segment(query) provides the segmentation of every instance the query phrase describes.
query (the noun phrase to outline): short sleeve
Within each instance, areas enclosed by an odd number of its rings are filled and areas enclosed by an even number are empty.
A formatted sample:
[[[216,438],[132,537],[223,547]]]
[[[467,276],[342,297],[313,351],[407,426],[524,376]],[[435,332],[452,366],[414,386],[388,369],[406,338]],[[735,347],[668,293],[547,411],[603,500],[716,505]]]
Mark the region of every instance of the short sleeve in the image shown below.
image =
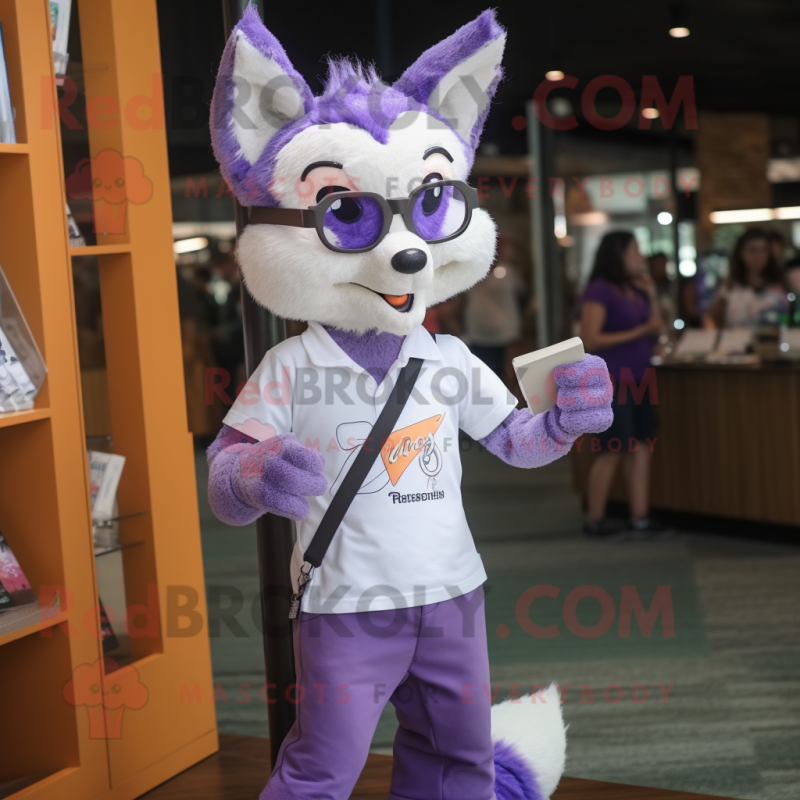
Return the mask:
[[[610,305],[610,286],[605,280],[594,280],[589,283],[584,292],[582,298],[582,302],[595,302],[607,307]]]
[[[258,440],[262,441],[278,434],[292,432],[293,405],[292,370],[269,351],[242,389],[223,420],[226,425],[241,431]]]
[[[472,354],[462,341],[454,337],[447,337],[458,351],[456,361],[460,366],[465,379],[464,384],[466,390],[459,404],[459,428],[476,440],[484,438],[506,419],[517,406],[518,400],[510,393],[501,379],[479,359]]]

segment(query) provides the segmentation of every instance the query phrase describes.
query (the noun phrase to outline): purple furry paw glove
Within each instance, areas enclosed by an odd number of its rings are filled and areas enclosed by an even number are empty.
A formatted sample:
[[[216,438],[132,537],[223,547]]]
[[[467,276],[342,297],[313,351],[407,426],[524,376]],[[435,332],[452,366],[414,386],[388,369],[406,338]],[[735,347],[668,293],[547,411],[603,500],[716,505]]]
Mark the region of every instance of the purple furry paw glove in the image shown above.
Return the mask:
[[[596,355],[586,355],[582,362],[576,362],[558,367],[554,371],[554,378],[558,388],[557,400],[558,424],[564,431],[574,437],[590,433],[598,433],[606,430],[613,422],[613,413],[611,407],[613,392],[613,384],[604,360]]]
[[[323,474],[324,458],[321,453],[300,443],[293,434],[281,434],[259,442],[241,440],[241,435],[231,429],[223,429],[217,441],[223,446],[210,448],[209,500],[213,510],[220,519],[230,524],[241,525],[247,524],[267,512],[281,515],[296,520],[304,519],[311,510],[306,496],[320,496],[327,490],[327,481]]]

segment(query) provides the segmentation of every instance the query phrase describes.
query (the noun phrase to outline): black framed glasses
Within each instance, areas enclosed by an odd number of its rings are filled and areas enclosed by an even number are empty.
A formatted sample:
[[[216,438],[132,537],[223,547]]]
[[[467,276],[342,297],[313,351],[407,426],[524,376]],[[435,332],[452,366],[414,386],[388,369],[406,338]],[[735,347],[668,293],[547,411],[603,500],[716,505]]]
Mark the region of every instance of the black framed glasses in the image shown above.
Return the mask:
[[[469,225],[473,211],[478,205],[477,191],[461,180],[439,180],[422,184],[411,192],[407,198],[387,199],[375,193],[358,191],[331,192],[317,204],[307,209],[287,209],[271,207],[254,207],[250,209],[249,224],[273,224],[306,228],[315,228],[322,243],[333,252],[356,253],[368,251],[376,247],[388,233],[395,215],[400,214],[408,230],[414,233],[430,244],[451,240],[462,234]]]

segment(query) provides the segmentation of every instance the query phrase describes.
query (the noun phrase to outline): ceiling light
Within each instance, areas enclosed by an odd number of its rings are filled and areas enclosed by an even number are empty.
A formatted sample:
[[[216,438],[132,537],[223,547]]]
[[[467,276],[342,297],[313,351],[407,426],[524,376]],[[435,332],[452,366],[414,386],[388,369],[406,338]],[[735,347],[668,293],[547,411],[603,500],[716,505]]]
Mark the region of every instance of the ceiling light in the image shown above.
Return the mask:
[[[666,226],[671,224],[673,220],[672,214],[665,211],[663,211],[657,214],[657,220],[659,224]]]
[[[198,251],[205,249],[208,245],[208,239],[205,237],[195,237],[193,238],[185,239],[174,242],[173,249],[175,254],[180,254]]]
[[[692,277],[696,274],[697,270],[696,262],[689,260],[684,260],[679,263],[679,273],[684,277]]]
[[[214,222],[173,222],[172,227],[173,239],[178,240],[201,236],[230,239],[236,239],[236,224],[233,220],[224,222],[220,221]]]
[[[800,219],[800,207],[783,207],[774,209],[774,217],[777,219]]]
[[[546,80],[555,82],[563,80],[565,76],[565,73],[559,70],[549,70],[545,76]]]
[[[711,212],[710,217],[712,223],[717,224],[724,224],[768,221],[774,219],[775,215],[772,209],[766,208],[758,208],[756,209],[746,209],[722,211]]]
[[[674,38],[684,38],[690,35],[688,16],[688,6],[684,3],[672,3],[670,7],[670,19],[669,34]]]
[[[690,31],[688,27],[679,26],[677,27],[670,28],[669,33],[673,38],[685,38],[690,35]]]
[[[590,226],[607,224],[608,220],[608,216],[605,212],[599,211],[593,211],[570,215],[570,221],[572,224]]]
[[[660,115],[659,109],[655,108],[644,108],[641,112],[642,117],[649,120],[657,119]]]

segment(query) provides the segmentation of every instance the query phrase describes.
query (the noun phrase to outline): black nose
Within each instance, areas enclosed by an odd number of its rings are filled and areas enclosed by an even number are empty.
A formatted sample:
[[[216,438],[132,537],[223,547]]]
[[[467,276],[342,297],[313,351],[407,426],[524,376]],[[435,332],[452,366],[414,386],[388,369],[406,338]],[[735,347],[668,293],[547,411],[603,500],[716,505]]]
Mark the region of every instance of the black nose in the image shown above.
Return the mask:
[[[398,272],[406,274],[412,274],[421,270],[425,267],[427,260],[426,254],[423,250],[416,248],[411,248],[400,251],[393,255],[391,262],[392,267]]]

